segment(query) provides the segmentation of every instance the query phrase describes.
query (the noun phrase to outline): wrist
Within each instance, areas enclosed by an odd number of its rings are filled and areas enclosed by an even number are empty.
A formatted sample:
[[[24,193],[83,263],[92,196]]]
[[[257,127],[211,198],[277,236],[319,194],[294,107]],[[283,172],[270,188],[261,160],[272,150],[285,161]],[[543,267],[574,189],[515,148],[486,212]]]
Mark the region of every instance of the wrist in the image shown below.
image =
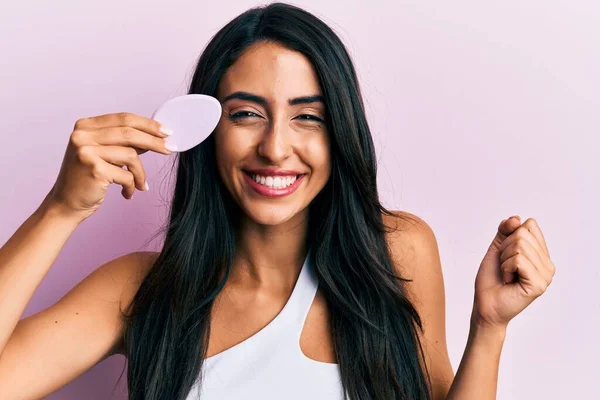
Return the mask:
[[[494,326],[479,322],[475,321],[471,321],[469,336],[470,341],[484,342],[490,344],[503,344],[506,337],[507,330],[507,326]]]
[[[71,212],[64,207],[60,204],[55,202],[48,201],[44,201],[38,208],[35,212],[40,218],[57,220],[67,223],[71,225],[77,226],[87,218],[81,215]]]

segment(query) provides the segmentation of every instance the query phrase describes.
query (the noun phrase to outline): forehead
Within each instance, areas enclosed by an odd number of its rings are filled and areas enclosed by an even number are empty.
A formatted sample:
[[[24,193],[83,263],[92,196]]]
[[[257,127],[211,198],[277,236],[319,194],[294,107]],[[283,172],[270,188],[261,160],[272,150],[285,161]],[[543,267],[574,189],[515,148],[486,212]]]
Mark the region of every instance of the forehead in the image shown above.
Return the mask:
[[[221,79],[218,92],[218,97],[222,98],[236,91],[244,91],[263,96],[275,103],[287,104],[288,98],[317,94],[321,94],[319,83],[315,70],[309,59],[300,53],[288,49],[278,44],[261,42],[252,45],[226,72]]]

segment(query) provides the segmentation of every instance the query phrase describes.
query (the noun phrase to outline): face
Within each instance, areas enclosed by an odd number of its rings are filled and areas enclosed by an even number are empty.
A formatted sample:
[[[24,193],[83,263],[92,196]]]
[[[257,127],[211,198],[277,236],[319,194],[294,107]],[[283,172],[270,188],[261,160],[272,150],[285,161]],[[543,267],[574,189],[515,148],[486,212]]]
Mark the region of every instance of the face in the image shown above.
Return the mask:
[[[315,70],[309,60],[301,54],[272,43],[258,43],[249,48],[226,72],[219,83],[217,98],[222,103],[223,114],[214,132],[218,168],[221,179],[246,216],[257,223],[265,225],[278,225],[294,219],[306,217],[310,203],[325,185],[330,175],[330,154],[328,136],[325,123],[325,106]]]

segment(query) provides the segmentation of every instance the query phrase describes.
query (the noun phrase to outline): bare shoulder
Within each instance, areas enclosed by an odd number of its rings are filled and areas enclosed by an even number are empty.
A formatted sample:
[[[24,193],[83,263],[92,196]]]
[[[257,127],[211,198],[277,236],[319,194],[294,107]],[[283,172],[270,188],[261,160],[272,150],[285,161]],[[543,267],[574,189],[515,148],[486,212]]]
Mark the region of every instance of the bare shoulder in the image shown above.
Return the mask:
[[[68,293],[65,297],[79,293],[84,293],[92,297],[97,295],[118,303],[121,311],[125,312],[136,293],[141,283],[154,263],[159,253],[146,251],[138,251],[129,253],[115,258],[103,264],[95,270],[78,285],[82,287],[72,293]]]
[[[107,273],[114,275],[117,281],[121,283],[122,292],[120,297],[121,309],[125,311],[138,290],[140,285],[154,264],[160,252],[141,251],[127,254],[115,260],[117,262],[111,267],[107,267]]]
[[[120,312],[126,313],[142,282],[154,264],[157,258],[160,253],[147,251],[133,252],[117,258],[111,262],[104,265],[105,271],[103,271],[107,276],[104,282],[115,282],[114,289],[119,291],[114,294],[114,298],[118,299]],[[123,342],[121,340],[116,344],[115,353],[124,354]]]
[[[122,341],[123,322],[120,314],[126,312],[142,282],[152,266],[159,253],[147,251],[135,251],[115,258],[103,264],[91,273],[60,300],[57,306],[65,305],[67,307],[71,305],[81,307],[83,302],[97,304],[93,306],[97,313],[97,327],[104,326],[104,330],[112,329],[118,336],[114,337],[113,347],[109,354],[123,354]],[[107,305],[100,307],[103,303]]]
[[[436,237],[430,225],[420,217],[405,211],[393,211],[394,216],[383,215],[383,221],[388,230],[386,237],[389,250],[395,268],[395,272],[403,278],[413,280],[405,286],[411,300],[417,309],[422,308],[424,302],[431,301],[431,296],[435,295],[438,299],[444,297],[443,277],[438,246]]]
[[[420,336],[428,369],[432,379],[434,399],[441,399],[445,397],[454,378],[454,374],[449,358],[446,339],[445,296],[445,289],[439,251],[436,237],[430,225],[421,218],[413,214],[402,211],[394,211],[392,216],[384,215],[383,220],[388,229],[386,236],[389,250],[393,261],[396,275],[412,281],[404,284],[407,295],[415,307],[421,318],[423,326],[423,332]]]
[[[421,218],[407,211],[392,211],[393,216],[383,214],[383,221],[388,231],[386,235],[387,243],[397,271],[403,277],[411,279],[417,274],[430,273],[435,273],[437,268],[436,259],[439,255],[436,237],[430,225]]]

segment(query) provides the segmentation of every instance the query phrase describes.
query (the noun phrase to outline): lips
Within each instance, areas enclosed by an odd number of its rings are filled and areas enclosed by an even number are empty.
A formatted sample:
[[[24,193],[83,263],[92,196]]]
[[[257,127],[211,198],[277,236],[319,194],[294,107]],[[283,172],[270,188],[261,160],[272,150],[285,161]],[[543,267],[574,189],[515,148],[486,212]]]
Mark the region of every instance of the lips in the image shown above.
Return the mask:
[[[284,170],[267,170],[264,169],[260,170],[244,171],[243,175],[245,180],[254,193],[264,196],[273,198],[282,197],[292,194],[297,189],[304,179],[306,174],[300,174],[296,171]],[[275,177],[295,177],[295,181],[288,186],[281,188],[270,187],[257,182],[253,178],[253,175],[257,174],[263,177],[267,177],[271,180]],[[263,175],[259,172],[263,173],[267,172],[268,174]]]

